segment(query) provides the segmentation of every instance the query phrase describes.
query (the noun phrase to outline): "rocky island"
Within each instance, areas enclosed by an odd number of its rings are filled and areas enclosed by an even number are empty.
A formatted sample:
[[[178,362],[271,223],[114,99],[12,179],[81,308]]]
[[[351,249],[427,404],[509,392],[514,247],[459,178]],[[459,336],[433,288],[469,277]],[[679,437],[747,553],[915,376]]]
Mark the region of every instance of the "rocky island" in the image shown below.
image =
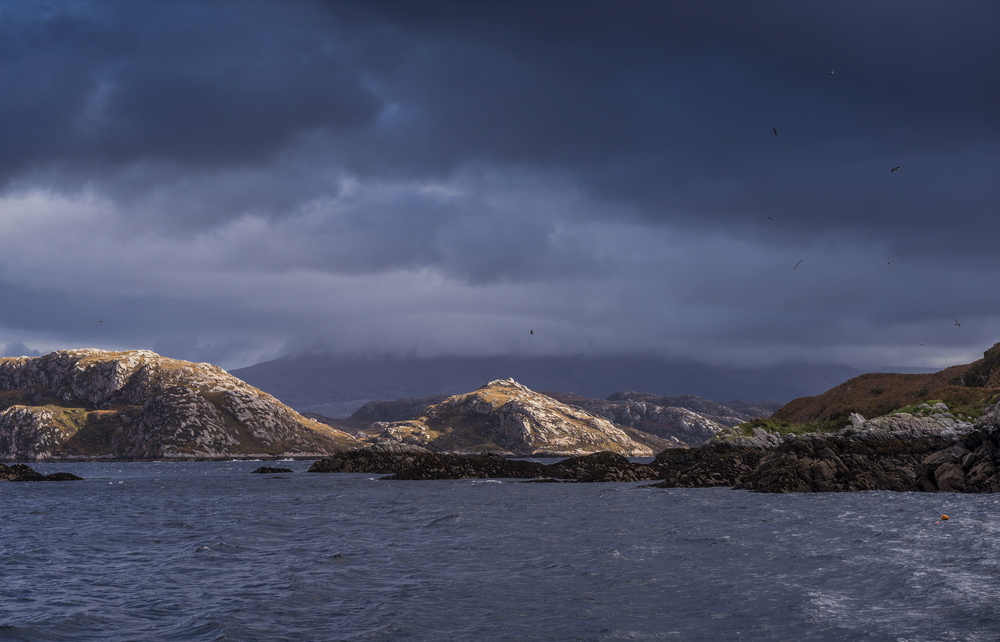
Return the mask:
[[[252,387],[212,365],[168,359],[148,351],[111,352],[85,349],[54,352],[41,357],[0,358],[0,461],[26,461],[112,459],[128,460],[245,458],[282,456],[319,457],[358,446],[356,438],[342,431],[304,417],[267,394]]]

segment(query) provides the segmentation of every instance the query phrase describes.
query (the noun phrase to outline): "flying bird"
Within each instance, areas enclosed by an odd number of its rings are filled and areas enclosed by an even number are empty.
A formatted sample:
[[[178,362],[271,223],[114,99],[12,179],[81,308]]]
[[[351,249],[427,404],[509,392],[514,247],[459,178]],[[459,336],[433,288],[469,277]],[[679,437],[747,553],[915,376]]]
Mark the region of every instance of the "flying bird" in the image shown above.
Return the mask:
[[[530,330],[529,334],[533,335],[534,334],[533,330]]]
[[[104,319],[102,319],[97,322],[99,323],[103,323]]]
[[[917,344],[920,346],[925,346],[925,344],[921,343]]]
[[[900,169],[900,166],[896,166],[890,170],[890,173],[892,173]]]
[[[773,220],[771,216],[766,217],[770,220]]]
[[[775,136],[779,135],[777,133],[776,127],[772,127],[773,131]]]
[[[833,68],[829,73],[826,78],[828,79],[830,76],[835,75],[834,72],[835,68]]]
[[[893,266],[892,266],[891,261],[890,262],[888,256],[887,259],[887,263],[890,267],[895,267]]]
[[[800,260],[793,266],[793,270],[800,264],[804,261]]]
[[[954,319],[955,322],[954,325],[961,327],[961,324],[956,320],[958,319]]]

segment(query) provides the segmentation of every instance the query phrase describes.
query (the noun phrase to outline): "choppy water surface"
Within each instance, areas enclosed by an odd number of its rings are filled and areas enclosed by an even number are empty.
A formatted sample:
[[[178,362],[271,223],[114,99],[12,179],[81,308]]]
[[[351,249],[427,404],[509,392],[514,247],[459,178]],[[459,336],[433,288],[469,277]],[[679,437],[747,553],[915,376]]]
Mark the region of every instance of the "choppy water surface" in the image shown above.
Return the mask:
[[[274,476],[249,474],[261,462],[37,465],[40,472],[69,471],[88,479],[79,483],[0,483],[0,639],[7,640],[817,640],[996,640],[1000,635],[1000,518],[996,496],[880,493],[805,495],[764,495],[723,489],[663,490],[642,488],[642,484],[535,484],[481,481],[387,482],[368,475],[304,474],[310,462],[282,462],[296,473]],[[935,524],[944,512],[952,521]]]

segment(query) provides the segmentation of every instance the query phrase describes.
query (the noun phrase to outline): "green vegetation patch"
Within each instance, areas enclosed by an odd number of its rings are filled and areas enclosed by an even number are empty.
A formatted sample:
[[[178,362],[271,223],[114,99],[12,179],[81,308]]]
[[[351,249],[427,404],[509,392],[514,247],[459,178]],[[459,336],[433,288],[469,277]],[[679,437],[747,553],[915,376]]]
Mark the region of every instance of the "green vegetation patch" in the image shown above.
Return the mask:
[[[844,410],[835,413],[817,422],[795,423],[773,418],[758,418],[738,425],[733,428],[738,431],[737,435],[752,436],[755,428],[779,435],[793,434],[800,435],[812,433],[823,433],[836,432],[851,424],[850,417],[852,410]]]

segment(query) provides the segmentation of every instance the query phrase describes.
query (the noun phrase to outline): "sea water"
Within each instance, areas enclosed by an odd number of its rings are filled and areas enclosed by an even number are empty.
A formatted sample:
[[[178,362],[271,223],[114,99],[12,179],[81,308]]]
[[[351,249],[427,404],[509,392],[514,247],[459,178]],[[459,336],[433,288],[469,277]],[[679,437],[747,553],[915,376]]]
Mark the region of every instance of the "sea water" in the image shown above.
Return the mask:
[[[35,465],[40,472],[69,471],[87,479],[79,482],[0,483],[0,640],[73,640],[776,640],[1000,640],[1000,498],[989,495],[888,493],[770,495],[723,489],[652,489],[641,483],[557,484],[503,480],[383,481],[370,474],[305,474],[309,462],[266,462],[295,470],[287,475],[250,474],[261,462],[194,462],[186,463],[91,463]]]

